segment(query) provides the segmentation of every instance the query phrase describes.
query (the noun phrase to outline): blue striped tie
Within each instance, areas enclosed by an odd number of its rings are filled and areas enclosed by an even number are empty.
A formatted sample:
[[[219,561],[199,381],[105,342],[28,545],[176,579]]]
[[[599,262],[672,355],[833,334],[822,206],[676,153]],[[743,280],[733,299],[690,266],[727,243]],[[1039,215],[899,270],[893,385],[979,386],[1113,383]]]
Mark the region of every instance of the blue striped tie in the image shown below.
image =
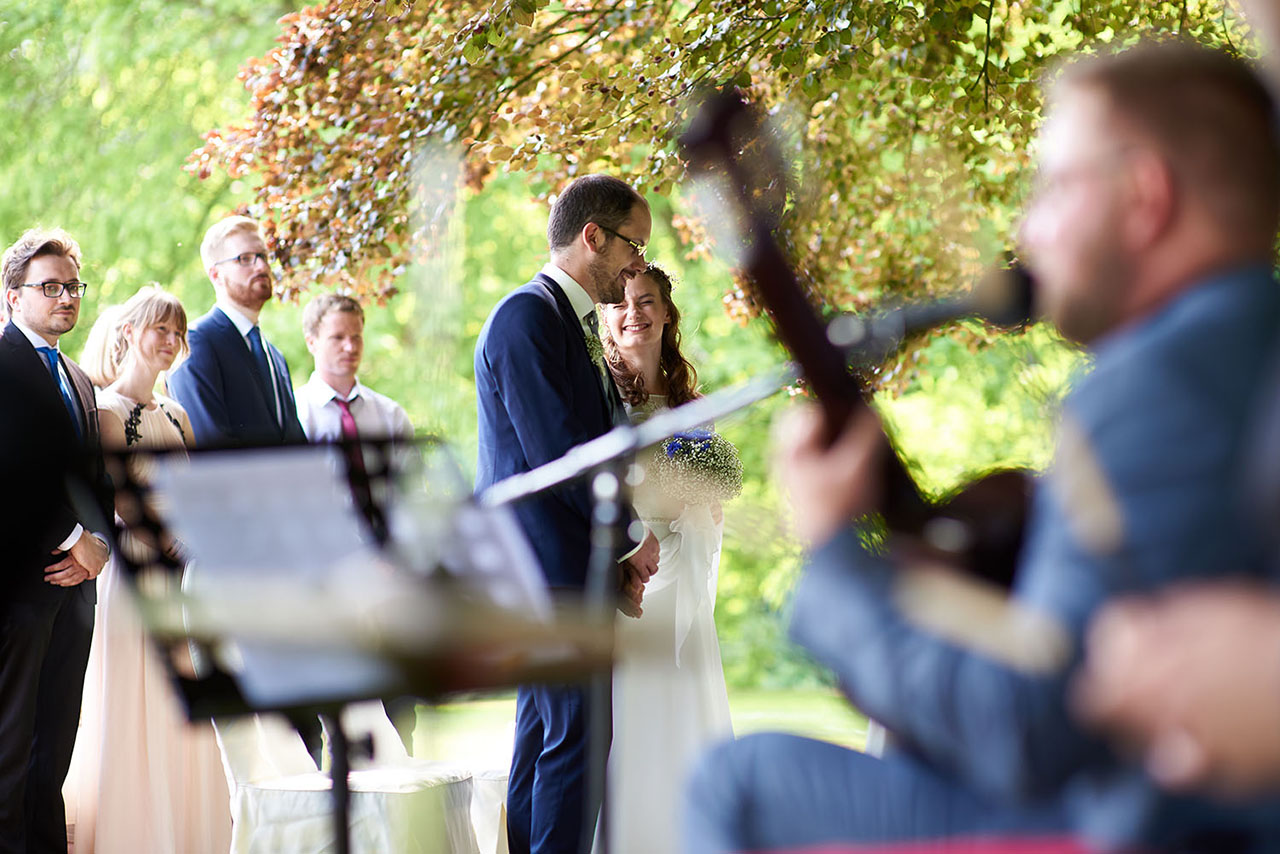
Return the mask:
[[[83,441],[83,431],[81,426],[80,415],[71,392],[59,369],[59,360],[58,351],[52,347],[37,347],[37,351],[44,356],[53,377],[58,386],[65,406],[69,413],[78,438]]]

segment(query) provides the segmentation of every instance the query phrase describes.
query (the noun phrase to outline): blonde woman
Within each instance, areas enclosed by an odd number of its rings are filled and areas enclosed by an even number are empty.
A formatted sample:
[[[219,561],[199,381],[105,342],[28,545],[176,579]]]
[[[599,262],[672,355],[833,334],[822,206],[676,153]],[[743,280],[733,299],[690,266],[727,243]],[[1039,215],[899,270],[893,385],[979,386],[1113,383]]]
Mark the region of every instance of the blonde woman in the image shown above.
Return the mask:
[[[98,613],[84,694],[81,735],[77,742],[74,778],[78,784],[75,841],[76,854],[221,851],[230,849],[229,797],[212,728],[207,722],[192,725],[185,720],[158,656],[149,646],[118,566],[112,563],[100,579]],[[183,406],[155,391],[159,378],[186,350],[187,316],[179,300],[157,286],[145,286],[123,305],[104,312],[92,330],[85,350],[86,370],[98,385],[99,422],[104,449],[183,448],[192,445],[192,427]]]

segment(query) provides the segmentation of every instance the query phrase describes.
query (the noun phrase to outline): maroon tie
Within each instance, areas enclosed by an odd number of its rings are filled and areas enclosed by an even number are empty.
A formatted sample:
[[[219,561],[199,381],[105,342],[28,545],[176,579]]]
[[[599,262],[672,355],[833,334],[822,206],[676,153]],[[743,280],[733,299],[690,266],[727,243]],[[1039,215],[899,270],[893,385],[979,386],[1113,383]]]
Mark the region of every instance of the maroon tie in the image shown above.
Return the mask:
[[[333,400],[339,407],[341,414],[341,429],[343,439],[347,441],[346,455],[350,471],[350,476],[353,494],[357,504],[366,514],[373,510],[369,479],[365,464],[357,426],[348,402],[335,396]]]
[[[348,402],[338,397],[333,398],[341,412],[341,430],[344,438],[354,441],[359,439],[359,434],[356,423]]]

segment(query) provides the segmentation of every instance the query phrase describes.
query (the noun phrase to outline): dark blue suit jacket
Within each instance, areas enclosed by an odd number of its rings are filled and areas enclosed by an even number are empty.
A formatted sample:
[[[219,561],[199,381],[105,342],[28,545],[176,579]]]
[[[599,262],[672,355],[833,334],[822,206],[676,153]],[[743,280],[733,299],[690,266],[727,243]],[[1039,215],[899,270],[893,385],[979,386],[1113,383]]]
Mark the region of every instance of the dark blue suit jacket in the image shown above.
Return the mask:
[[[581,323],[559,285],[541,273],[530,282],[509,294],[493,309],[478,338],[475,354],[478,424],[477,492],[503,479],[557,459],[573,447],[612,430],[614,405],[606,396],[596,368],[588,353]],[[583,588],[588,564],[591,505],[589,485],[580,483],[517,503],[514,510],[531,543],[548,583],[553,587]]]
[[[1137,765],[1116,754],[1104,738],[1081,727],[1070,713],[1066,691],[1082,656],[1080,645],[1088,621],[1104,601],[1121,594],[1157,590],[1170,584],[1237,573],[1272,576],[1240,489],[1248,458],[1248,429],[1266,383],[1280,323],[1280,288],[1266,268],[1252,268],[1208,279],[1141,324],[1114,333],[1095,347],[1095,365],[1067,400],[1063,419],[1089,451],[1059,458],[1034,497],[1031,523],[1019,563],[1014,599],[1035,612],[1051,615],[1066,629],[1072,646],[1070,666],[1060,672],[1023,673],[915,626],[895,604],[896,573],[885,557],[866,551],[851,527],[815,551],[798,590],[791,633],[835,672],[864,711],[883,722],[932,767],[967,787],[1000,797],[1055,798],[1089,836],[1163,845],[1214,826],[1246,827],[1273,841],[1280,836],[1280,803],[1228,806],[1162,792]],[[1099,530],[1098,495],[1071,476],[1086,467],[1096,471],[1114,503],[1115,540],[1094,540]]]
[[[270,444],[305,441],[305,435],[298,420],[295,400],[288,367],[281,353],[268,342],[264,342],[281,394],[283,425],[277,423],[271,387],[265,387],[249,349],[232,321],[217,306],[196,322],[188,332],[190,354],[168,377],[169,392],[188,411],[197,444],[202,447],[244,444]]]

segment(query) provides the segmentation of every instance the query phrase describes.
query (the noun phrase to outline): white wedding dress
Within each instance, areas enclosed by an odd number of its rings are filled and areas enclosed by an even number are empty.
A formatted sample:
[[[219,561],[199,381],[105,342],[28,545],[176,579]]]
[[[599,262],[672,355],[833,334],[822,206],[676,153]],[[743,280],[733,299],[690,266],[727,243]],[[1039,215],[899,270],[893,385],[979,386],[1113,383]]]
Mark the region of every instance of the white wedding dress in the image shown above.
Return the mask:
[[[642,618],[636,620],[619,615],[617,627],[618,658],[613,681],[613,738],[609,761],[609,854],[662,854],[679,851],[683,823],[685,780],[694,760],[710,745],[732,735],[728,702],[713,614],[723,525],[714,522],[711,505],[675,505],[645,482],[637,486],[634,506],[660,542],[659,571],[645,587]],[[635,424],[667,406],[665,396],[652,395],[647,403],[630,411]]]

